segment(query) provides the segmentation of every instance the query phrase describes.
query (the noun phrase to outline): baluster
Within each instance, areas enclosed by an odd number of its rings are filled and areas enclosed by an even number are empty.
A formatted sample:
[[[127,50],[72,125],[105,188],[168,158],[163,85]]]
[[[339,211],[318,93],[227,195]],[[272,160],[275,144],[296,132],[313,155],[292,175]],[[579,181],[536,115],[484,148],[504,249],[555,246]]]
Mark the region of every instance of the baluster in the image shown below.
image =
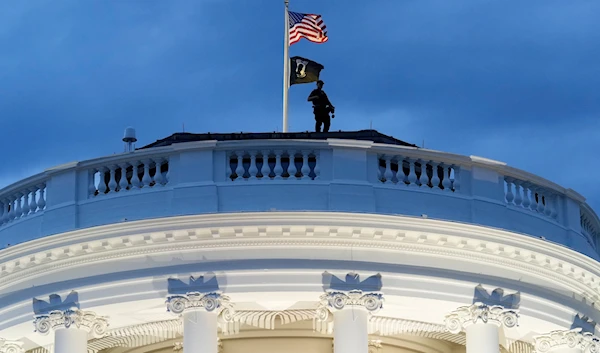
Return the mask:
[[[15,217],[15,201],[12,197],[10,200],[9,206],[10,210],[8,214],[8,220],[9,222],[13,220]]]
[[[88,193],[89,197],[94,197],[97,189],[96,190],[95,181],[95,177],[96,169],[90,169],[88,173],[88,182],[89,180],[88,187]]]
[[[421,170],[421,174],[419,176],[418,180],[419,186],[428,186],[429,180],[427,179],[429,179],[427,175],[427,162],[421,159],[419,161]]]
[[[315,175],[314,180],[320,179],[320,170],[321,172],[319,156],[315,151],[314,155],[315,161],[315,165],[313,169],[314,175]]]
[[[415,166],[416,160],[412,160],[407,158],[407,160],[409,164],[409,173],[408,178],[409,184],[407,185],[412,187],[417,186],[416,181],[417,183],[417,177],[415,169]]]
[[[541,214],[543,215],[545,213],[544,196],[539,191],[538,193],[538,204],[537,211]]]
[[[552,198],[551,201],[552,201],[552,205],[551,218],[556,219],[558,214],[558,198],[559,196],[555,194]]]
[[[0,224],[5,224],[7,221],[8,223],[8,212],[10,201],[7,199],[3,199],[2,202],[2,213],[0,217]]]
[[[100,168],[99,169],[99,178],[98,189],[99,195],[103,195],[106,193],[107,189],[106,179],[105,176],[107,169],[104,167]]]
[[[458,192],[460,188],[460,167],[461,166],[453,165],[451,167],[454,172],[454,178],[452,181],[452,189],[456,192]]]
[[[510,178],[505,178],[505,180],[507,187],[505,195],[506,202],[509,204],[512,204],[514,199],[514,195],[512,191],[512,186],[513,180]]]
[[[164,182],[166,186],[169,183],[171,174],[171,170],[169,162],[169,158],[165,158],[165,163],[167,170],[164,176]]]
[[[521,182],[517,180],[515,180],[515,194],[514,203],[516,206],[520,206],[522,202],[521,191],[521,186],[520,184]]]
[[[396,175],[399,184],[400,183],[401,183],[405,186],[409,185],[409,181],[408,176],[404,171],[404,157],[400,156],[397,161],[398,165],[398,171]],[[401,176],[402,180],[399,180]],[[410,171],[410,166],[409,169]]]
[[[279,150],[277,150],[275,151],[276,157],[276,163],[274,168],[275,178],[277,180],[278,180],[282,179],[283,169],[281,162],[281,156],[283,151]]]
[[[552,215],[552,211],[554,208],[554,196],[553,194],[549,192],[550,193],[546,194],[546,210],[545,212],[546,216],[550,217]]]
[[[161,187],[164,186],[164,177],[162,173],[162,159],[158,159],[154,161],[155,167],[155,172],[154,176],[155,186]]]
[[[439,187],[440,181],[438,173],[438,163],[433,161],[430,161],[430,163],[432,167],[432,175],[431,180],[432,188],[436,190],[438,190],[441,188]]]
[[[535,185],[533,185],[529,188],[530,190],[530,208],[532,211],[536,211],[537,209],[537,202],[535,196],[536,192],[536,188]]]
[[[36,186],[30,188],[31,195],[31,199],[29,207],[30,209],[30,213],[32,214],[37,212],[38,210],[38,206],[36,198],[36,193],[38,189]]]
[[[112,164],[109,168],[110,173],[109,175],[108,190],[109,194],[117,191],[117,187],[118,185],[116,179],[116,170],[117,166]]]
[[[44,210],[46,205],[45,192],[46,185],[44,184],[40,184],[36,186],[39,190],[39,196],[37,204],[39,211]]]
[[[15,210],[15,214],[14,216],[16,220],[22,216],[22,209],[21,205],[22,199],[21,200],[22,195],[21,193],[17,193],[15,194],[16,202],[15,200],[16,205]]]
[[[289,159],[289,163],[288,166],[287,171],[289,175],[289,179],[296,179],[297,169],[295,162],[295,153],[294,151],[290,152],[292,153],[288,152]]]
[[[442,183],[443,191],[450,192],[452,187],[452,181],[451,183],[450,177],[451,169],[450,171],[451,166],[446,164],[442,163],[442,178],[443,176]]]
[[[144,159],[146,160],[142,160],[144,172],[143,171],[142,184],[142,188],[146,187],[150,187],[153,180],[151,175],[150,174],[150,165],[151,161],[148,159]]]
[[[128,189],[129,187],[129,183],[127,179],[127,173],[128,163],[123,163],[119,165],[121,169],[121,174],[119,182],[119,191],[124,191]]]
[[[393,173],[391,168],[391,164],[393,156],[384,155],[385,166],[384,179],[385,179],[384,183],[387,184],[392,184],[393,182]]]
[[[22,211],[22,217],[24,217],[28,215],[29,213],[29,190],[26,189],[23,194]]]
[[[522,207],[525,207],[523,208],[528,209],[530,205],[529,188],[529,183],[524,183],[522,184],[523,190],[523,194]]]
[[[142,187],[142,185],[141,181],[139,177],[139,169],[140,161],[135,161],[131,163],[132,169],[132,176],[130,182],[132,186],[132,189],[138,189]]]
[[[232,180],[233,181],[232,177],[233,173],[232,166],[233,154],[230,154],[226,159],[226,179]],[[237,162],[237,159],[236,160]]]
[[[256,159],[257,151],[251,151],[250,153],[250,157],[249,176],[249,180],[257,180],[258,169],[256,163]]]
[[[302,151],[302,155],[303,159],[301,170],[303,180],[310,180],[310,175],[309,156],[309,152],[307,151]]]
[[[244,177],[245,169],[243,165],[243,153],[242,151],[238,151],[237,153],[236,151],[237,162],[237,166],[235,171],[236,175],[236,181],[243,181]]]
[[[261,168],[261,172],[262,176],[261,180],[270,180],[270,177],[271,169],[269,165],[269,156],[270,152],[267,150],[265,150],[261,152],[263,162]]]

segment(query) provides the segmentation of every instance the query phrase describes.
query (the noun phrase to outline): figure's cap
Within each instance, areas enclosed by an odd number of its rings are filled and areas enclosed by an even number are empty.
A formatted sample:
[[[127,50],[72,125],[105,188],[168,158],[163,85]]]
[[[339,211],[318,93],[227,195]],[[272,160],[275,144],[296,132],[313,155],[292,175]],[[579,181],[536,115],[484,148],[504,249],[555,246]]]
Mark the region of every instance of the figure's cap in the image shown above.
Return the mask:
[[[317,84],[323,84],[325,83],[321,80],[319,80],[318,79]]]

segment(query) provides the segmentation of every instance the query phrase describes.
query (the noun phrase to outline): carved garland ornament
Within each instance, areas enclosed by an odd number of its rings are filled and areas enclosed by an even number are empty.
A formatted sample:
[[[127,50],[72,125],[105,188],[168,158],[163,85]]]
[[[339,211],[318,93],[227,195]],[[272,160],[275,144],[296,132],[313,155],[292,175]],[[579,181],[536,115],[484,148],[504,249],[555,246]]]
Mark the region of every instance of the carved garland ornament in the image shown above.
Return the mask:
[[[561,348],[580,349],[584,352],[589,353],[600,353],[600,339],[592,334],[590,333],[582,333],[580,328],[570,330],[565,330],[553,331],[547,334],[534,337],[534,344],[536,352],[541,353],[549,352],[555,348]]]
[[[179,341],[181,342],[175,342],[173,345],[173,351],[178,352],[183,350],[183,342]],[[223,347],[223,345],[221,339],[218,338],[217,341],[217,351],[218,353],[222,353]]]
[[[354,290],[350,291],[329,291],[321,296],[319,306],[316,311],[317,321],[327,321],[331,312],[334,311],[341,310],[347,306],[361,306],[371,313],[375,313],[383,307],[383,294],[378,292],[372,292],[364,293],[359,290]]]
[[[23,348],[23,343],[18,341],[12,341],[1,339],[0,340],[0,353],[22,353],[26,351]]]
[[[465,328],[470,325],[480,322],[485,323],[490,323],[499,326],[503,325],[508,328],[518,326],[518,319],[519,315],[516,310],[506,309],[504,307],[496,305],[490,306],[479,302],[472,305],[459,308],[450,314],[446,316],[445,321],[446,327],[448,331],[454,334],[458,334]]]
[[[52,330],[64,328],[66,329],[72,327],[85,330],[97,338],[103,337],[106,333],[109,325],[106,317],[96,315],[94,312],[81,310],[75,308],[62,311],[56,310],[44,315],[38,315],[35,317],[34,324],[36,332],[46,335]]]
[[[181,314],[186,311],[203,309],[209,312],[215,312],[216,314],[220,314],[222,320],[226,322],[233,321],[234,312],[233,307],[228,296],[226,296],[218,292],[203,293],[195,292],[189,292],[184,295],[173,295],[168,297],[166,302],[168,311],[177,314]]]

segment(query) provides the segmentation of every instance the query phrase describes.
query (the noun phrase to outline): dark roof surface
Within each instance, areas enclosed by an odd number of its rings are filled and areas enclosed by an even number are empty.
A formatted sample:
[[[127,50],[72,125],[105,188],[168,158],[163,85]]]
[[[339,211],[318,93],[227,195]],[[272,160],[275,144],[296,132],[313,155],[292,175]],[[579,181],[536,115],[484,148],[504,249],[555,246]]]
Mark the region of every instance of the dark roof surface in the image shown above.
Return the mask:
[[[311,132],[269,133],[204,133],[200,134],[194,133],[175,133],[170,136],[147,145],[138,149],[167,146],[177,143],[214,140],[221,141],[251,140],[264,139],[293,139],[324,140],[329,138],[358,140],[371,141],[377,143],[415,147],[417,146],[381,133],[375,130],[363,130],[359,131],[342,131],[322,133]]]

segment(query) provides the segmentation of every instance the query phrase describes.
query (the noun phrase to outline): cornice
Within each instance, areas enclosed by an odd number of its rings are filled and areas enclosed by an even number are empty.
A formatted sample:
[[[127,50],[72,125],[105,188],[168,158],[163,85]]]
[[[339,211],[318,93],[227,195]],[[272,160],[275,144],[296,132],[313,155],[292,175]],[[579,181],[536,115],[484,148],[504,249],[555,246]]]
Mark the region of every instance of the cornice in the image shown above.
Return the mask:
[[[252,248],[280,246],[291,247],[347,247],[388,250],[431,256],[440,256],[463,260],[470,263],[484,263],[525,272],[582,294],[593,302],[599,300],[600,268],[597,262],[565,247],[528,236],[477,226],[419,218],[363,214],[315,212],[266,212],[260,213],[222,214],[166,218],[109,225],[47,237],[12,247],[0,253],[0,291],[33,276],[47,275],[63,269],[101,261],[131,258],[144,255],[194,250],[243,247]]]

